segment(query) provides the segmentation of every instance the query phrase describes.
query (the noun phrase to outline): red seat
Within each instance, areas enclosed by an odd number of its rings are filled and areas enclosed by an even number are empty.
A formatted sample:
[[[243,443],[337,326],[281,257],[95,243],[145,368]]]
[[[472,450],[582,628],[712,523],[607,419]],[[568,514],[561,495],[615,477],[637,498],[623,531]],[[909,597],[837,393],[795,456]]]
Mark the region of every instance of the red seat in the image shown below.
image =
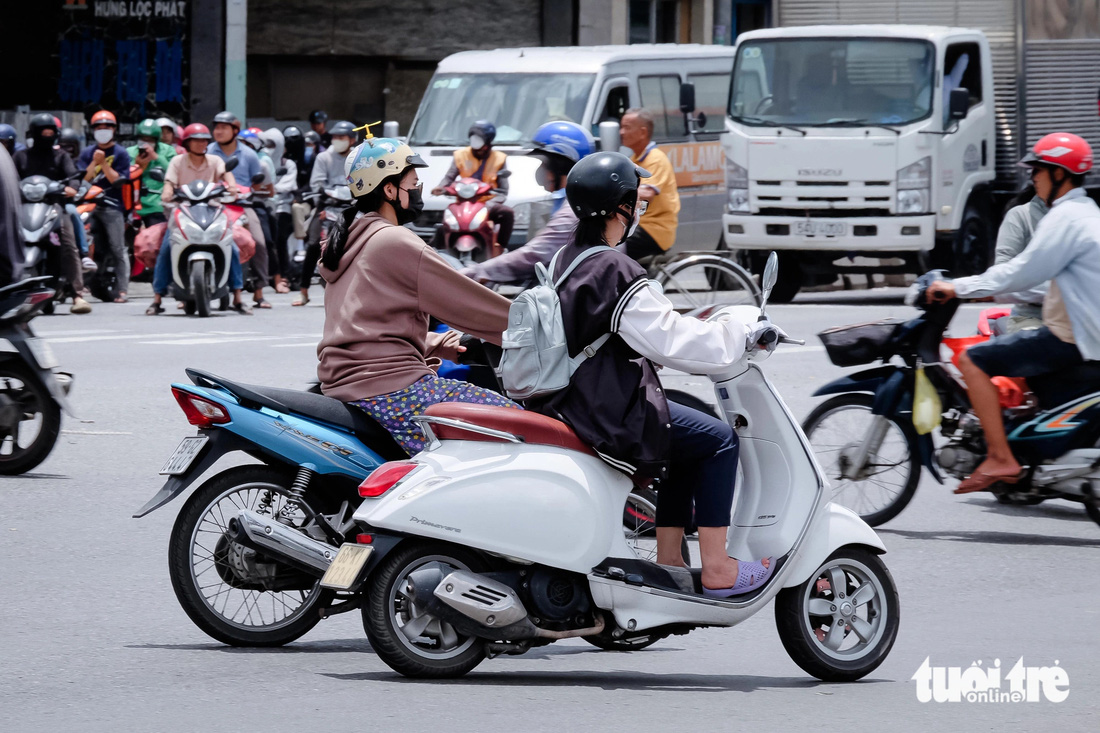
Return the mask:
[[[570,427],[561,421],[531,411],[502,407],[462,403],[440,403],[429,407],[425,412],[426,416],[456,420],[512,434],[523,439],[526,443],[556,446],[596,456],[595,451],[580,439]],[[506,442],[499,438],[474,432],[450,425],[432,424],[431,429],[440,440],[448,439],[493,442]]]

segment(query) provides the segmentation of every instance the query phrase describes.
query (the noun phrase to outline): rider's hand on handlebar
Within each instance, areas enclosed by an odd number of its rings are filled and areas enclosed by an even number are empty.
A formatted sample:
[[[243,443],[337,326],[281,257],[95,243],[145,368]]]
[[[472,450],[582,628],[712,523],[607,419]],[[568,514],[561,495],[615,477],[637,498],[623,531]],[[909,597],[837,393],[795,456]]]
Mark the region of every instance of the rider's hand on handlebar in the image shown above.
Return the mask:
[[[75,198],[77,195],[77,190],[67,185],[64,189],[64,195],[69,198]]]
[[[746,346],[748,350],[757,349],[774,349],[782,339],[788,336],[782,329],[768,321],[759,321],[747,326],[747,335]]]
[[[942,281],[935,281],[926,289],[926,298],[928,303],[941,303],[946,302],[956,297],[955,287],[953,283]]]
[[[462,333],[458,331],[451,330],[446,332],[433,352],[433,355],[451,361],[458,361],[458,355],[466,351],[466,347],[460,344]]]

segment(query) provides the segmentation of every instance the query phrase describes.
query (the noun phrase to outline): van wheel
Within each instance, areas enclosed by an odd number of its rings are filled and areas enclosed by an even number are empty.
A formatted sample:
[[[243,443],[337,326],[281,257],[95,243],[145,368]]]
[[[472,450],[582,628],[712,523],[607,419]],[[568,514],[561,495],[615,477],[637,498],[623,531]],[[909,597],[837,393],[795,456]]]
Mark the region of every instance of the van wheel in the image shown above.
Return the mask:
[[[952,272],[956,276],[969,276],[983,273],[992,263],[992,239],[990,235],[990,226],[980,208],[972,204],[968,204],[954,242]]]

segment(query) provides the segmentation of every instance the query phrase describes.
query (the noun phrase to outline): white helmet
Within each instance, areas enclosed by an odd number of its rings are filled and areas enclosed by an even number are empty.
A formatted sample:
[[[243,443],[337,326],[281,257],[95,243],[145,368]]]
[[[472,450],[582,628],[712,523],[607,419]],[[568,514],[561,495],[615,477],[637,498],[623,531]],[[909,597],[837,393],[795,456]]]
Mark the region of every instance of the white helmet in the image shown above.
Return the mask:
[[[347,155],[345,163],[345,173],[348,185],[353,195],[359,197],[366,195],[372,191],[385,179],[391,176],[401,174],[410,167],[419,168],[428,167],[424,160],[406,144],[395,139],[376,137],[371,137],[356,147]]]

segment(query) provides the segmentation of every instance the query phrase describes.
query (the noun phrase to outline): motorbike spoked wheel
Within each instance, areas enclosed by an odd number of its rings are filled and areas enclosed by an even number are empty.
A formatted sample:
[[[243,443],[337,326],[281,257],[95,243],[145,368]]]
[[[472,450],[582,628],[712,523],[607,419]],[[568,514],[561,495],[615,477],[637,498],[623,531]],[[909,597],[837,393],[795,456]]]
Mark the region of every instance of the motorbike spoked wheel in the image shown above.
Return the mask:
[[[191,294],[194,295],[197,315],[202,318],[209,317],[211,313],[210,300],[211,290],[205,261],[199,260],[192,265],[189,276]]]
[[[485,640],[460,634],[453,626],[428,612],[416,602],[411,591],[410,576],[417,571],[436,569],[446,575],[456,570],[480,572],[486,569],[482,559],[471,551],[440,543],[415,542],[398,548],[386,558],[370,578],[366,591],[367,601],[362,608],[364,628],[373,649],[388,666],[404,676],[416,678],[453,678],[465,675],[485,658]]]
[[[61,416],[59,407],[47,390],[25,366],[13,360],[0,363],[0,475],[16,475],[28,472],[43,462],[53,449],[60,431]]]
[[[242,508],[273,516],[281,515],[295,527],[307,526],[306,514],[289,497],[290,475],[270,466],[248,465],[229,469],[204,483],[187,501],[176,520],[169,543],[169,569],[172,586],[183,609],[195,624],[210,637],[232,646],[271,647],[281,646],[300,638],[320,621],[318,610],[331,602],[333,593],[321,589],[316,578],[299,577],[295,587],[270,592],[251,577],[253,571],[273,573],[277,579],[281,573],[292,579],[301,575],[294,570],[268,561],[253,551],[229,540],[226,534],[229,521]]]
[[[845,474],[850,468],[872,424],[874,396],[860,393],[838,395],[817,406],[804,421],[803,429],[821,466],[832,484],[832,501],[854,511],[871,526],[878,526],[897,516],[911,501],[919,483],[921,465],[917,434],[910,420],[896,416],[888,417],[886,433],[878,450],[870,456],[863,477],[856,479],[845,478]]]
[[[876,669],[888,655],[896,638],[899,625],[899,598],[892,576],[877,555],[861,547],[845,546],[836,551],[802,584],[781,590],[775,600],[775,618],[781,641],[793,661],[808,674],[827,682],[842,682],[858,680]]]

